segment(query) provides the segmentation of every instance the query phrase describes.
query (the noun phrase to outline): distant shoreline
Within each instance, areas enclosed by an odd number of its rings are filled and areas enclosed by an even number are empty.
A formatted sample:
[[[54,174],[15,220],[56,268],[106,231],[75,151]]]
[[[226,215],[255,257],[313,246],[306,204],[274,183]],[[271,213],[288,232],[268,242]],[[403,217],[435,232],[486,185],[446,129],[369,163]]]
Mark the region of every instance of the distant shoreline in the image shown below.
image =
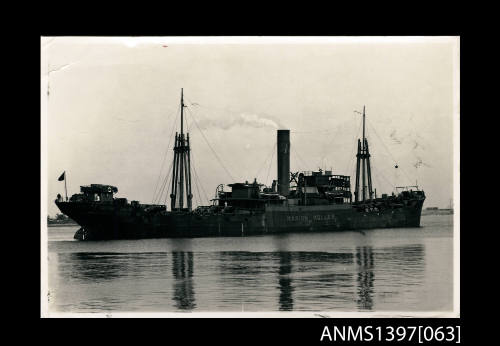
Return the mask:
[[[426,209],[422,210],[422,215],[452,215],[453,213],[453,209]]]
[[[71,226],[78,226],[78,224],[74,222],[69,222],[71,223],[48,223],[47,226],[50,227],[54,227]]]

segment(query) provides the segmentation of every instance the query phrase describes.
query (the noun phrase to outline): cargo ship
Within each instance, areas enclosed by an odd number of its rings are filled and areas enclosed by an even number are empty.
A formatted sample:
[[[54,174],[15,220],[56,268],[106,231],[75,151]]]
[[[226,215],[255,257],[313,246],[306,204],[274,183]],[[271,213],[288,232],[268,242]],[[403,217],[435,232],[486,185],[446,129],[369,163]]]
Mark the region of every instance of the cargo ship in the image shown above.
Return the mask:
[[[80,227],[73,238],[80,240],[131,239],[149,238],[231,236],[246,236],[300,232],[321,232],[359,230],[379,228],[419,227],[425,193],[416,186],[403,187],[395,193],[378,195],[372,185],[369,147],[365,132],[365,111],[363,107],[363,136],[357,140],[356,173],[352,194],[350,176],[335,174],[331,171],[290,172],[290,129],[277,130],[277,177],[269,188],[255,180],[228,184],[230,191],[224,190],[224,185],[219,185],[211,205],[192,207],[191,165],[189,133],[184,134],[183,121],[184,97],[181,89],[180,118],[180,132],[176,132],[170,191],[170,211],[165,204],[144,204],[113,196],[119,191],[115,186],[99,184],[81,186],[81,192],[64,199],[59,194],[55,203],[61,212],[77,222]]]

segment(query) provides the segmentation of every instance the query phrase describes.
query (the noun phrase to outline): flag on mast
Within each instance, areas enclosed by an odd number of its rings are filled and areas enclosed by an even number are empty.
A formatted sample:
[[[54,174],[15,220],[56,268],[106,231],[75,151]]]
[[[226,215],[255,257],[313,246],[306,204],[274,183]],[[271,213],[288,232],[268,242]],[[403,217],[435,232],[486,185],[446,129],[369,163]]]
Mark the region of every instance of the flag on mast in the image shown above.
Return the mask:
[[[67,185],[66,187],[67,182],[65,174],[65,170],[58,179],[58,181],[63,181],[64,179],[65,187],[65,191],[66,201],[68,200],[67,193]]]

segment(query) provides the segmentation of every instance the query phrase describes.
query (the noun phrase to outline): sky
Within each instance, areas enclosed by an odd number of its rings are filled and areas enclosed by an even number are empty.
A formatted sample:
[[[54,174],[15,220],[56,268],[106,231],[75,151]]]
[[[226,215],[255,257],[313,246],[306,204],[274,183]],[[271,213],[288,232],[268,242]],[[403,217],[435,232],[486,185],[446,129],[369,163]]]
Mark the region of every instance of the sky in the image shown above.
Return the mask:
[[[201,38],[41,37],[42,202],[47,202],[47,213],[52,216],[59,212],[53,201],[58,193],[64,196],[64,183],[56,179],[66,170],[68,196],[79,192],[80,186],[96,183],[118,186],[117,196],[146,203],[158,202],[170,204],[167,191],[160,188],[169,174],[173,153],[173,132],[180,129],[180,95],[183,87],[185,101],[184,122],[191,138],[193,174],[193,205],[208,205],[218,185],[255,180],[269,186],[276,177],[276,129],[291,129],[291,171],[333,170],[334,174],[350,175],[354,181],[357,138],[361,137],[361,111],[366,107],[366,134],[370,146],[373,183],[378,195],[393,192],[395,186],[418,185],[427,195],[424,207],[448,208],[453,195],[454,163],[459,157],[458,147],[454,147],[459,123],[459,39],[451,37],[389,38],[362,37],[322,38]]]

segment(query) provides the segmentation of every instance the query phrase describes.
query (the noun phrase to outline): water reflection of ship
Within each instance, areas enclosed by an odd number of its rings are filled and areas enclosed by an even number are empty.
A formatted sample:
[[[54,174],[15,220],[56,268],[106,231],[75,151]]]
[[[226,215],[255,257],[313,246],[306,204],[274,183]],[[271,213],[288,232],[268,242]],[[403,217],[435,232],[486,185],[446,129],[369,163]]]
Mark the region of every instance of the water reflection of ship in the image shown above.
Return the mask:
[[[350,298],[353,285],[353,272],[345,269],[351,268],[354,263],[354,257],[352,253],[346,252],[294,252],[293,257],[294,280],[295,294],[295,310],[333,310],[346,307],[353,301]]]
[[[246,297],[258,298],[254,303],[265,303],[269,293],[264,291],[271,279],[277,293],[277,309],[284,311],[307,309],[314,310],[320,305],[321,309],[332,310],[342,308],[364,310],[373,310],[380,297],[393,297],[397,299],[406,291],[412,295],[422,282],[422,277],[425,273],[425,248],[422,243],[374,249],[370,246],[356,247],[353,252],[334,253],[322,252],[295,252],[286,250],[275,252],[220,252],[220,264],[218,278],[222,280],[222,288],[229,288],[224,293],[224,300],[232,306]],[[177,310],[191,310],[196,308],[194,281],[194,252],[177,251],[169,253],[58,253],[58,266],[59,276],[68,281],[78,281],[83,283],[109,281],[126,277],[140,280],[154,276],[165,278],[165,256],[173,256],[171,261],[173,283],[172,300]],[[259,289],[263,290],[260,297]]]
[[[379,249],[375,254],[371,246],[356,247],[356,263],[358,267],[357,282],[357,305],[359,310],[373,310],[374,300],[373,298],[376,293],[380,293],[392,295],[399,295],[405,289],[421,284],[425,269],[425,249],[423,244],[411,244],[413,245],[398,246]],[[375,285],[375,258],[384,265],[377,272],[377,282],[381,282],[379,286],[385,287],[386,292],[377,292]]]
[[[284,311],[289,311],[293,310],[293,294],[294,288],[292,285],[292,280],[291,276],[293,267],[292,266],[292,261],[293,253],[289,251],[290,245],[290,240],[288,236],[285,235],[272,237],[277,250],[277,254],[279,258],[278,274],[279,296],[279,310]]]
[[[363,310],[372,310],[373,306],[373,299],[372,299],[374,288],[374,258],[372,248],[364,246],[366,247],[356,247],[356,263],[359,269],[357,277],[357,289],[358,297],[357,301],[358,309]]]
[[[191,310],[196,307],[195,300],[195,294],[193,286],[193,252],[172,252],[172,272],[175,280],[174,283],[174,294],[172,299],[174,300],[177,309],[186,310]]]
[[[280,291],[279,300],[279,310],[288,311],[293,310],[293,291],[292,280],[290,275],[292,272],[292,254],[289,252],[279,252],[279,287]]]
[[[265,274],[272,274],[276,279],[278,285],[275,287],[279,290],[278,309],[284,311],[288,311],[293,310],[293,293],[294,289],[291,276],[293,270],[292,261],[294,253],[286,251],[272,252],[254,252],[240,251],[236,252],[220,252],[220,276],[222,279],[221,285],[241,288],[243,292],[229,292],[225,295],[225,299],[230,301],[235,299],[234,294],[239,294],[237,300],[246,295],[245,291],[252,290],[259,293],[259,288],[268,284],[265,280],[268,276]]]

